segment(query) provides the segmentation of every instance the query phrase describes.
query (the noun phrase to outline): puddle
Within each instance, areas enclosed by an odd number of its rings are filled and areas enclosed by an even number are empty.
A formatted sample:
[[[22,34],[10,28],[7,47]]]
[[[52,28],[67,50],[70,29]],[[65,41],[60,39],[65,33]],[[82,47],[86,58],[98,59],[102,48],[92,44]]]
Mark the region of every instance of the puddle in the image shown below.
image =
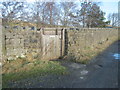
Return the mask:
[[[115,59],[120,59],[120,54],[116,53],[113,55]]]
[[[87,75],[88,71],[87,70],[83,70],[82,72],[81,70],[81,75]]]
[[[80,77],[80,79],[84,79],[84,77]]]

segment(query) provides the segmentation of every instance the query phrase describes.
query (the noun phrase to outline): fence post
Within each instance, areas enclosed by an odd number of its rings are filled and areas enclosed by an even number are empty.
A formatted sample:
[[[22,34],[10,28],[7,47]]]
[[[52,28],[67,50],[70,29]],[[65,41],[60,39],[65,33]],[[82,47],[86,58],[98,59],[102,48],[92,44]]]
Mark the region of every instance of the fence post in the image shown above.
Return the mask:
[[[55,35],[58,35],[58,29],[56,27]]]
[[[65,43],[64,42],[65,38],[64,40],[65,29],[61,29],[61,48],[60,52],[61,50],[61,55],[59,56],[64,56],[64,47],[65,49],[64,45]]]
[[[40,42],[41,52],[41,57],[39,58],[43,59],[44,51],[44,41],[43,38],[44,38],[43,34],[44,36],[43,32],[44,28],[40,28],[40,35],[41,39],[40,40],[41,44]]]
[[[62,35],[63,38],[63,42],[62,40],[63,44],[62,47],[63,45],[62,49],[63,53],[62,51],[63,57],[65,54],[65,29],[63,29],[63,37]]]

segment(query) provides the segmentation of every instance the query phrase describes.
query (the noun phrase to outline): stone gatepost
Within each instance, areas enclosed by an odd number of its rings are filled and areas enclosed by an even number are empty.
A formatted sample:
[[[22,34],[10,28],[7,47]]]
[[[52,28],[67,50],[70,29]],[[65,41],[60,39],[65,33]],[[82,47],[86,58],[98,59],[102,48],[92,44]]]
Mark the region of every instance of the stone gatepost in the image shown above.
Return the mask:
[[[0,89],[2,89],[2,66],[3,54],[3,39],[4,41],[3,36],[2,23],[2,19],[0,17]]]
[[[2,59],[2,20],[0,18],[0,63]]]

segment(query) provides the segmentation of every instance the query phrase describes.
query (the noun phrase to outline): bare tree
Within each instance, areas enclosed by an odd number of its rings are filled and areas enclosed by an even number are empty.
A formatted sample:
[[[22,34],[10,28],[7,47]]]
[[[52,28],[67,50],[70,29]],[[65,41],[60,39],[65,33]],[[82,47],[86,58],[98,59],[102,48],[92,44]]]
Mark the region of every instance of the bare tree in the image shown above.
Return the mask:
[[[73,16],[73,13],[75,9],[76,5],[74,2],[61,2],[61,6],[63,18],[62,16],[63,19],[60,21],[62,21],[62,25],[67,26],[70,24],[72,16]]]
[[[110,21],[112,26],[118,26],[118,25],[119,19],[118,21],[119,17],[118,19],[118,13],[110,13],[108,16],[108,20]]]
[[[6,19],[11,19],[20,18],[22,11],[24,7],[24,2],[8,1],[9,2],[5,1],[7,2],[2,2],[2,17]]]
[[[53,24],[53,11],[54,13],[55,3],[53,2],[46,2],[46,10],[48,13],[47,12],[49,19],[49,23],[52,24]]]

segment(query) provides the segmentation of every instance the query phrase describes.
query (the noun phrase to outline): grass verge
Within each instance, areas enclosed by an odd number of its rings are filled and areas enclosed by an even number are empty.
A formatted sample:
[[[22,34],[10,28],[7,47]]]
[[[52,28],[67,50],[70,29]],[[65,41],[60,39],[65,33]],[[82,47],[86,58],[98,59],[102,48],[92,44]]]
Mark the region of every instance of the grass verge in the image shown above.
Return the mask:
[[[66,68],[60,65],[60,63],[56,61],[47,61],[41,60],[37,60],[31,63],[23,64],[20,65],[22,66],[16,67],[17,66],[9,67],[11,71],[7,72],[5,72],[2,76],[2,80],[3,78],[2,82],[3,88],[7,88],[9,87],[8,84],[10,82],[19,80],[32,77],[45,75],[50,74],[65,74],[66,72]],[[9,62],[12,63],[12,62],[13,61]],[[10,65],[9,63],[8,67]],[[3,69],[5,69],[4,66]]]

